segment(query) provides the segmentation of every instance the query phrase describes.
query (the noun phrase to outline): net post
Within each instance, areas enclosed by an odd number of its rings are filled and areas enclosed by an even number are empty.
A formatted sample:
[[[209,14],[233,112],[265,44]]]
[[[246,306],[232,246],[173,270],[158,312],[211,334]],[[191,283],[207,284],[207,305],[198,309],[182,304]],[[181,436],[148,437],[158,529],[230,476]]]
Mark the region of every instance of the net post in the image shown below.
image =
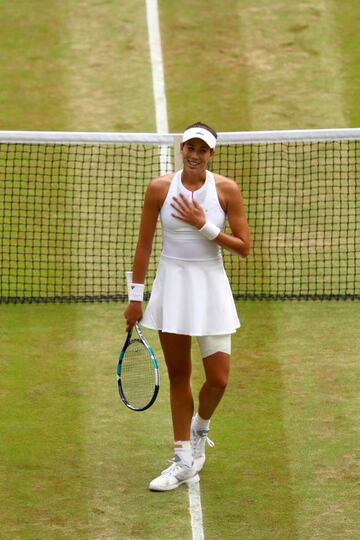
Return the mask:
[[[177,171],[183,168],[182,154],[181,153],[180,145],[182,141],[182,136],[180,135],[174,135],[174,161],[175,171]]]

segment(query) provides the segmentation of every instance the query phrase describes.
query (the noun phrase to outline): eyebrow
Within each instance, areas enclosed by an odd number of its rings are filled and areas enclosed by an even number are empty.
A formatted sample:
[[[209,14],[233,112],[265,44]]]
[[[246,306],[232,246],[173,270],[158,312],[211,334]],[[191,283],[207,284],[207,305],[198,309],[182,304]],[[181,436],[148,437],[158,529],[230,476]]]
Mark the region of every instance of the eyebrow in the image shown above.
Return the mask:
[[[210,147],[204,142],[201,143],[201,148],[206,149]],[[191,140],[187,141],[184,144],[194,145],[196,143],[191,142]]]

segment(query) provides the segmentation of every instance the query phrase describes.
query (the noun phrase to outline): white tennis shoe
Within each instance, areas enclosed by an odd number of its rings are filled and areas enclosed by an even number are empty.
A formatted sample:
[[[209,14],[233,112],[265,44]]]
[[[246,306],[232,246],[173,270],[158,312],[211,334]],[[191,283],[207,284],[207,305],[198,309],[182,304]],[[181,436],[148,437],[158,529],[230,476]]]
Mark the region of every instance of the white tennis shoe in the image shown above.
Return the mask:
[[[205,463],[206,456],[205,455],[205,446],[207,443],[210,447],[214,447],[214,442],[207,437],[209,430],[195,430],[195,422],[193,417],[191,428],[191,444],[194,462],[196,467],[196,471],[199,472],[201,471]]]
[[[188,466],[183,462],[179,456],[175,455],[170,466],[161,473],[162,474],[150,482],[149,487],[150,491],[167,491],[175,489],[184,483],[191,484],[200,481],[195,464],[194,462],[191,466]]]

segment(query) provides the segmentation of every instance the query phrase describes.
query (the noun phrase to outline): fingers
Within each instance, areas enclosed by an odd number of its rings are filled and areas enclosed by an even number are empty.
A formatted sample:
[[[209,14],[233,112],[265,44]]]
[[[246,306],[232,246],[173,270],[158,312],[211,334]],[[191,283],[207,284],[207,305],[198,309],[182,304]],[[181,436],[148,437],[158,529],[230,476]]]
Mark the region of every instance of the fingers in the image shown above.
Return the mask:
[[[137,322],[140,322],[141,318],[138,320],[127,320],[126,323],[126,331],[128,332],[134,327]]]
[[[126,327],[126,332],[129,332],[135,325],[135,323],[131,323],[127,322]]]
[[[143,316],[142,310],[141,303],[130,303],[125,310],[124,315],[124,317],[126,321],[126,331],[129,332],[133,327],[136,323],[141,321]]]
[[[176,196],[173,197],[173,201],[175,201],[171,203],[171,205],[175,210],[184,212],[191,207],[191,206],[188,200],[181,194],[182,200],[181,202]]]
[[[172,216],[176,218],[181,220],[185,220],[186,218],[185,217],[187,213],[189,210],[189,205],[187,199],[184,205],[178,198],[174,196],[172,201],[174,202],[170,203],[171,207],[175,209],[176,213],[172,213]]]
[[[201,227],[204,221],[204,211],[202,207],[198,202],[194,200],[190,201],[180,192],[179,197],[173,196],[173,202],[170,203],[171,207],[175,209],[176,213],[170,214],[175,218],[190,224],[197,228]]]
[[[180,194],[179,194],[186,206],[189,207],[191,206],[189,201],[185,196],[184,194],[180,192]],[[175,196],[174,198],[176,198]]]

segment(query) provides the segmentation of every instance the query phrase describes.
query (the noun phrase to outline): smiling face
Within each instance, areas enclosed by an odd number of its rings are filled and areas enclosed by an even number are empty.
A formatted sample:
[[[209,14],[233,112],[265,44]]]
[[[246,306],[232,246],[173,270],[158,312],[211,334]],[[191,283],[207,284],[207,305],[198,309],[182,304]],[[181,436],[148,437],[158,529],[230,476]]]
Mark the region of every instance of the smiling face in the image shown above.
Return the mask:
[[[189,171],[198,172],[205,170],[208,162],[212,156],[214,152],[202,139],[194,138],[181,144],[181,148],[183,160],[184,168]]]

